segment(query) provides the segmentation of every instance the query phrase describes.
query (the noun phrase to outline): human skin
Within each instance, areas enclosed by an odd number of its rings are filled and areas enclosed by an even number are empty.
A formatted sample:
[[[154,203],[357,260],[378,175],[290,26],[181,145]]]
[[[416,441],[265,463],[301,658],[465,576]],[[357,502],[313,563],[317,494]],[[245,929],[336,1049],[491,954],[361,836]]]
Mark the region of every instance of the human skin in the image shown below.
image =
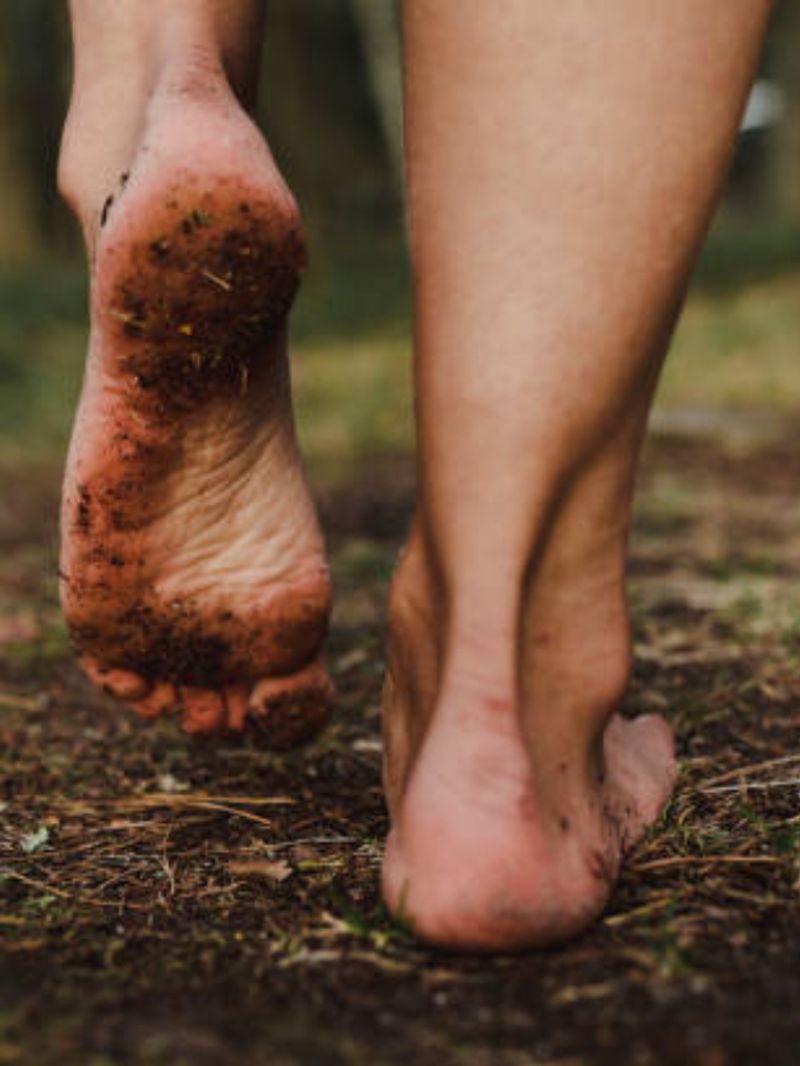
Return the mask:
[[[299,462],[292,420],[285,321],[305,263],[305,246],[297,207],[247,109],[254,100],[262,10],[257,3],[73,0],[75,85],[60,156],[59,184],[84,229],[91,276],[91,334],[84,385],[67,462],[62,508],[62,599],[71,634],[87,674],[144,715],[176,714],[191,733],[252,732],[270,746],[283,747],[307,738],[327,720],[333,693],[320,659],[331,593],[321,535]]]
[[[624,585],[627,532],[638,455],[659,370],[728,160],[769,11],[767,0],[678,0],[671,4],[458,0],[405,0],[404,15],[409,232],[415,283],[415,366],[419,491],[416,518],[391,589],[388,673],[384,698],[387,797],[393,821],[382,875],[386,902],[427,940],[462,948],[520,948],[569,937],[588,925],[608,899],[622,858],[662,810],[676,775],[670,729],[653,715],[626,722],[615,713],[629,677],[630,641]],[[254,97],[262,5],[191,0],[72,0],[77,82],[62,152],[61,185],[83,226],[92,270],[92,344],[64,493],[65,607],[90,674],[148,715],[175,709],[193,731],[255,727],[278,744],[301,738],[323,722],[331,695],[318,658],[329,600],[321,541],[294,447],[283,324],[303,262],[297,208],[246,112]],[[220,369],[179,328],[210,320],[243,339]],[[162,370],[171,351],[186,369],[177,410]],[[107,501],[125,482],[136,518],[113,523]],[[143,652],[141,617],[169,636],[164,655]],[[183,275],[198,255],[208,266],[207,288]],[[132,462],[118,432],[120,425],[147,448]],[[242,246],[259,249],[262,274],[242,264]],[[240,324],[266,310],[249,348]],[[157,316],[149,310],[155,292],[171,295]],[[203,647],[215,648],[214,669],[203,673]],[[234,260],[219,250],[232,229]],[[254,221],[241,225],[242,202]]]
[[[606,903],[622,858],[661,810],[675,779],[670,730],[653,715],[625,722],[615,713],[628,679],[631,646],[623,582],[631,499],[640,445],[661,362],[729,158],[759,51],[770,4],[754,0],[678,0],[669,4],[567,0],[558,3],[407,0],[404,6],[407,196],[415,287],[415,363],[419,501],[415,525],[392,591],[386,718],[386,783],[393,824],[384,865],[385,898],[425,937],[457,947],[517,948],[570,936],[585,927]]]

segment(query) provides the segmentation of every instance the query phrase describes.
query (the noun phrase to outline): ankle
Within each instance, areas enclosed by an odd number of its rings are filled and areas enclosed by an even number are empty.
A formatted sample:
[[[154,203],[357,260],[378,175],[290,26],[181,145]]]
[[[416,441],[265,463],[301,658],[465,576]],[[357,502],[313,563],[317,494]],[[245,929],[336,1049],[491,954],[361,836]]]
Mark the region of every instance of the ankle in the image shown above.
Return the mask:
[[[174,32],[170,25],[159,28],[138,24],[135,36],[123,50],[118,65],[101,60],[90,72],[82,73],[78,67],[59,154],[57,180],[59,192],[86,231],[94,225],[108,197],[119,191],[143,139],[150,109],[154,100],[174,99],[177,106],[184,107],[193,102],[231,101],[234,95],[219,49],[208,35]],[[108,106],[109,98],[121,103],[111,115]]]
[[[566,563],[565,545],[560,545],[558,558],[545,552],[530,564],[530,572],[512,588],[500,581],[496,589],[476,587],[467,572],[461,581],[446,577],[422,524],[417,522],[404,551],[391,588],[389,608],[390,658],[401,660],[400,671],[413,667],[425,676],[425,690],[435,687],[436,700],[453,695],[475,707],[482,705],[492,714],[502,707],[522,721],[524,732],[550,735],[557,750],[560,734],[551,728],[554,717],[567,718],[577,726],[569,732],[570,756],[595,762],[604,727],[628,689],[631,657],[630,629],[624,589],[623,551],[615,544]]]

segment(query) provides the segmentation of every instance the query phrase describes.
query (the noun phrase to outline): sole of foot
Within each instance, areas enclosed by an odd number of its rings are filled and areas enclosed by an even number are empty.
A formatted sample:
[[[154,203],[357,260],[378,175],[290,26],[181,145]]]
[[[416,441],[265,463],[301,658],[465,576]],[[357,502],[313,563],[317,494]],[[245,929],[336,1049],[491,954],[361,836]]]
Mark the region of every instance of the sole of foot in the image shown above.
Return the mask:
[[[333,692],[320,658],[329,612],[330,590],[322,540],[297,453],[292,421],[285,323],[304,265],[304,243],[296,208],[257,129],[225,87],[199,93],[173,79],[154,92],[147,106],[140,143],[102,205],[85,205],[84,218],[97,218],[91,248],[91,334],[84,384],[67,462],[62,507],[61,589],[64,612],[81,662],[91,679],[147,717],[174,713],[187,733],[252,733],[267,746],[281,748],[302,742],[321,728],[329,716]]]
[[[628,721],[615,712],[628,678],[627,632],[618,632],[585,668],[586,640],[568,648],[570,671],[557,664],[559,691],[572,690],[576,699],[538,715],[493,669],[499,653],[493,634],[471,634],[468,648],[446,640],[443,611],[434,611],[425,570],[412,550],[403,558],[393,589],[390,616],[389,668],[384,694],[385,780],[392,821],[383,864],[383,894],[390,911],[424,940],[454,950],[517,951],[563,941],[585,930],[607,905],[622,861],[658,817],[673,788],[676,774],[671,728],[652,714]],[[557,661],[559,649],[552,647],[542,669]],[[564,720],[570,708],[581,725],[571,728]],[[612,635],[613,625],[593,631]]]

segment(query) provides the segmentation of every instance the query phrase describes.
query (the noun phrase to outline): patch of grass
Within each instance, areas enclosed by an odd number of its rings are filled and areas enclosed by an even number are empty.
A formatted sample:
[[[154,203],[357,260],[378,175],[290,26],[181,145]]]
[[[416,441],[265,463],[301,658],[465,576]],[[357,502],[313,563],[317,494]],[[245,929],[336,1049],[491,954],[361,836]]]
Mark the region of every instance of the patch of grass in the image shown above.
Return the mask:
[[[797,372],[798,339],[800,335],[800,275],[800,271],[777,280],[755,284],[737,291],[712,294],[695,291],[689,302],[676,334],[657,398],[659,404],[707,407],[758,408],[789,412],[800,409],[800,376]]]
[[[719,293],[772,279],[786,273],[796,273],[800,268],[800,223],[795,219],[747,217],[742,218],[721,214],[708,237],[695,274],[695,286],[702,291]]]
[[[654,928],[645,930],[643,934],[644,942],[652,953],[654,968],[661,978],[667,980],[687,979],[695,968],[690,950],[686,946],[678,924],[675,921],[677,909],[677,903],[673,901],[668,904]]]
[[[742,636],[747,635],[753,625],[764,617],[765,611],[763,600],[753,588],[743,588],[730,605],[720,611],[720,618],[723,623],[730,627],[731,631]]]
[[[784,856],[796,854],[800,857],[800,824],[782,825],[768,827],[767,835],[771,848],[779,855]]]
[[[79,385],[85,351],[84,311],[86,300],[86,287],[82,269],[73,264],[55,263],[0,273],[0,443],[5,449],[39,457],[64,449]]]
[[[396,943],[409,948],[414,944],[412,931],[408,922],[394,917],[389,913],[383,902],[379,901],[370,910],[357,909],[349,900],[341,899],[338,909],[338,919],[341,923],[343,930],[352,936],[365,941],[381,952]]]
[[[294,350],[293,378],[301,444],[309,465],[322,476],[337,472],[346,473],[358,459],[371,454],[407,453],[412,449],[414,437],[411,409],[409,341],[403,336],[382,334],[346,342],[304,343]]]
[[[346,474],[356,460],[371,453],[409,453],[414,443],[410,377],[410,289],[406,256],[398,231],[343,240],[339,246],[312,247],[312,265],[292,318],[293,372],[301,438],[311,469],[325,480]],[[792,272],[794,231],[784,226],[744,232],[728,224],[712,235],[658,393],[658,403],[665,406],[758,407],[789,411],[800,408],[800,376],[796,371],[797,338],[800,334],[800,269]],[[0,274],[0,446],[21,455],[63,452],[80,381],[86,341],[86,281],[81,263],[36,264]],[[731,264],[752,264],[747,272]]]
[[[378,583],[384,585],[388,582],[394,570],[396,559],[396,552],[383,545],[364,539],[355,539],[347,542],[333,560],[332,569],[335,580],[343,585],[356,588],[361,585]]]
[[[783,646],[790,659],[797,660],[800,655],[800,615],[794,610],[790,617],[781,628],[780,633],[780,639]]]
[[[385,232],[347,232],[336,241],[329,237],[325,242],[315,240],[313,232],[310,241],[310,265],[293,311],[291,331],[294,342],[301,345],[311,342],[315,344],[346,340],[389,331],[407,333],[411,317],[411,287],[406,251],[400,226]]]
[[[21,670],[30,669],[68,658],[73,653],[65,624],[54,618],[43,629],[37,640],[6,643],[2,650],[2,657],[9,665]]]
[[[702,567],[711,579],[726,583],[738,580],[744,575],[750,575],[756,577],[772,577],[778,572],[779,562],[776,558],[762,553],[742,553],[729,555],[722,555],[707,560]]]

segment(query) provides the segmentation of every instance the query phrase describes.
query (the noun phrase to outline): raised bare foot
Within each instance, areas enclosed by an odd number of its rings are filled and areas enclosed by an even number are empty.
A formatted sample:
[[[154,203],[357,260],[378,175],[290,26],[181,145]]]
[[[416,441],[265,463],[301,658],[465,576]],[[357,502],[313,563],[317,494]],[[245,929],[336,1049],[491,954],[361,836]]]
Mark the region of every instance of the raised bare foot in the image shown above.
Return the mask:
[[[300,742],[321,727],[330,712],[331,688],[319,658],[329,610],[329,584],[320,533],[298,460],[291,415],[285,324],[304,263],[304,245],[295,205],[257,129],[245,115],[214,63],[201,70],[195,63],[161,74],[143,114],[133,117],[115,146],[118,178],[113,188],[97,190],[81,180],[79,114],[68,125],[61,182],[84,227],[91,258],[91,339],[84,385],[68,459],[62,510],[62,601],[72,637],[88,676],[146,716],[178,713],[187,733],[240,731],[251,724],[270,747]]]
[[[615,711],[628,680],[629,638],[620,574],[610,569],[562,571],[553,583],[533,581],[516,620],[493,616],[490,596],[474,611],[451,597],[447,606],[421,533],[413,533],[391,591],[389,666],[384,696],[385,778],[393,826],[388,840],[383,873],[384,895],[391,909],[425,939],[456,948],[518,949],[565,939],[584,929],[606,904],[622,858],[657,817],[673,786],[675,770],[670,726],[654,715],[626,721]]]

